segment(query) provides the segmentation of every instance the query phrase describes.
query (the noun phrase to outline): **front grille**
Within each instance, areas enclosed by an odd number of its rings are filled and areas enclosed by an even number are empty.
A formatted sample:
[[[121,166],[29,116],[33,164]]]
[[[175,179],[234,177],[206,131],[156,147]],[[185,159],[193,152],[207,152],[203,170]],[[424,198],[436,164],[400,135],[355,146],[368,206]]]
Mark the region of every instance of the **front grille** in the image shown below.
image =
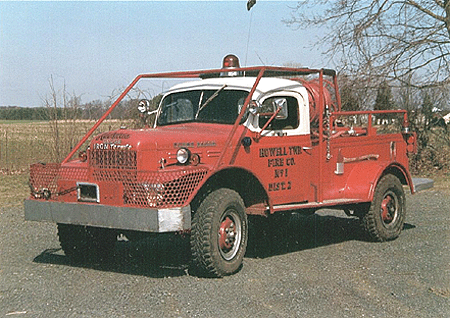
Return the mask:
[[[98,149],[100,150],[92,150],[90,153],[90,165],[95,168],[102,169],[128,169],[137,170],[137,155],[136,151],[130,150],[118,150],[114,149],[110,150]]]

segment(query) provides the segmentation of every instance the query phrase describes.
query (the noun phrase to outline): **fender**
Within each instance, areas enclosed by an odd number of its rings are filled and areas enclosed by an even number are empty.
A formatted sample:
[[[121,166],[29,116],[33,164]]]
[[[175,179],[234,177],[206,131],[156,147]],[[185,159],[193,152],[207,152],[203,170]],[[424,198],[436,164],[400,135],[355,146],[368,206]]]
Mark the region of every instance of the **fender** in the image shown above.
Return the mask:
[[[411,174],[410,175],[409,170],[399,163],[397,162],[390,164],[386,173],[392,173],[398,176],[400,180],[403,185],[407,185],[409,188],[412,195],[416,192],[415,189]]]
[[[382,176],[388,173],[396,175],[400,180],[402,184],[409,186],[411,193],[414,193],[414,189],[411,177],[407,169],[397,162],[388,164],[378,163],[380,164],[375,164],[368,162],[365,164],[360,164],[353,168],[347,181],[344,192],[344,197],[350,199],[360,199],[368,202],[372,201],[375,189],[378,182]]]
[[[216,182],[215,179],[218,179],[227,174],[243,175],[251,176],[256,183],[260,186],[259,193],[263,198],[261,202],[265,201],[271,206],[270,202],[270,198],[266,189],[260,179],[248,169],[244,167],[240,166],[228,166],[214,171],[210,170],[193,192],[191,194],[186,202],[186,206],[187,205],[191,204],[195,197],[201,192],[205,185]],[[229,185],[230,187],[232,183],[239,182],[233,178],[233,180],[229,180],[231,184]],[[248,192],[239,194],[242,196],[246,194],[252,195]],[[222,181],[220,184],[227,186],[227,184]],[[250,180],[251,178],[246,177],[246,180]],[[253,187],[255,191],[259,191]]]

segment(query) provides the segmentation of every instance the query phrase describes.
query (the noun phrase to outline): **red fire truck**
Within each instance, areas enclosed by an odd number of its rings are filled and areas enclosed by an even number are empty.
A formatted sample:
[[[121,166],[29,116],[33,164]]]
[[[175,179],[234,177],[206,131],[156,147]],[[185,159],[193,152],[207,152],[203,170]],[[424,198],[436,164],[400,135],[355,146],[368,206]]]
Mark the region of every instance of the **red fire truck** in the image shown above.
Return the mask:
[[[336,74],[334,70],[284,67],[239,67],[237,56],[228,55],[221,69],[145,74],[137,76],[90,131],[61,163],[33,164],[30,170],[31,195],[25,202],[25,216],[27,220],[57,222],[60,243],[66,255],[75,259],[84,258],[88,252],[106,256],[112,252],[118,235],[122,234],[131,239],[142,233],[182,232],[190,236],[192,264],[206,274],[218,277],[234,273],[241,267],[248,240],[248,215],[270,216],[275,214],[312,213],[323,208],[341,209],[346,213],[360,218],[369,237],[377,241],[393,240],[399,236],[405,220],[405,184],[414,194],[414,188],[408,168],[408,153],[415,152],[415,135],[409,131],[406,110],[342,112]],[[172,87],[162,95],[153,126],[140,129],[123,128],[98,135],[87,142],[95,130],[140,80],[164,78],[190,79]],[[142,100],[138,107],[144,116],[150,113],[149,100]],[[86,142],[87,148],[80,150]]]

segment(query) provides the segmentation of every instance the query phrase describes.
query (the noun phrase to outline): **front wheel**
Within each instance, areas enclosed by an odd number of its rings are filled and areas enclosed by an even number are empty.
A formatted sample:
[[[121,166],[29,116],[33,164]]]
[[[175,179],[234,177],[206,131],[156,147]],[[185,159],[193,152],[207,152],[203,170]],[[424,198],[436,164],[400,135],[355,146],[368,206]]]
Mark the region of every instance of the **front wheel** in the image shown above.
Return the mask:
[[[373,200],[367,212],[362,217],[362,223],[365,230],[371,239],[377,241],[385,241],[392,240],[398,237],[403,228],[406,214],[405,196],[403,188],[399,180],[396,176],[390,174],[382,177],[376,187]]]
[[[243,201],[239,194],[235,191],[230,189],[223,188],[214,191],[205,198],[193,216],[191,236],[191,249],[193,265],[202,272],[209,276],[221,277],[235,273],[241,266],[247,245],[248,231],[248,227],[247,218]]]

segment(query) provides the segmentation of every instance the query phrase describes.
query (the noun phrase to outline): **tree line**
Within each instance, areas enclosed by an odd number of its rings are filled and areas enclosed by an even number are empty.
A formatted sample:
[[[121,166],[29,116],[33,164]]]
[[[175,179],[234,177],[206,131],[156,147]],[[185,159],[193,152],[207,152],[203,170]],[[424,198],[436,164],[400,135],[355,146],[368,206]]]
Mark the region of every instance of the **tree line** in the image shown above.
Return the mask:
[[[30,107],[8,106],[0,106],[0,120],[33,120],[48,121],[58,119],[83,119],[96,120],[110,107],[109,103],[97,100],[86,103],[68,107]],[[138,102],[131,100],[119,104],[111,114],[109,118],[112,119],[132,119],[136,118],[137,114],[136,106]]]

